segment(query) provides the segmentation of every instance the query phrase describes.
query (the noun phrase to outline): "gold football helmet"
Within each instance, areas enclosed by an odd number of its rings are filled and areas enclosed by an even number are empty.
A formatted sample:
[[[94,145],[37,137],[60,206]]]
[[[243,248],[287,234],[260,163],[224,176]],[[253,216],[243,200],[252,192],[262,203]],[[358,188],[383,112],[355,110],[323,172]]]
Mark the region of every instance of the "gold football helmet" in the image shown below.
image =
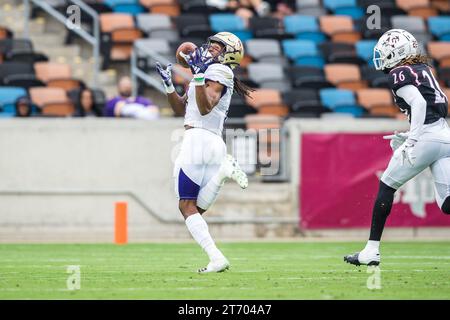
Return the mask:
[[[208,38],[208,46],[212,42],[217,42],[223,45],[224,49],[222,53],[218,56],[218,61],[222,64],[229,65],[232,69],[239,65],[244,55],[244,49],[243,45],[241,41],[237,36],[232,33],[228,32],[220,32]]]

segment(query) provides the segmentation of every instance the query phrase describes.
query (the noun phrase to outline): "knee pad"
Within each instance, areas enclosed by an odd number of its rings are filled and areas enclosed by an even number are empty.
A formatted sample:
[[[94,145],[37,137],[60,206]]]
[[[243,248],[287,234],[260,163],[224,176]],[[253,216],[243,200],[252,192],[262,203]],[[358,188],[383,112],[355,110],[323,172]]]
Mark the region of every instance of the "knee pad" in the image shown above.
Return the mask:
[[[441,210],[446,214],[450,214],[450,196],[446,198],[441,207]]]

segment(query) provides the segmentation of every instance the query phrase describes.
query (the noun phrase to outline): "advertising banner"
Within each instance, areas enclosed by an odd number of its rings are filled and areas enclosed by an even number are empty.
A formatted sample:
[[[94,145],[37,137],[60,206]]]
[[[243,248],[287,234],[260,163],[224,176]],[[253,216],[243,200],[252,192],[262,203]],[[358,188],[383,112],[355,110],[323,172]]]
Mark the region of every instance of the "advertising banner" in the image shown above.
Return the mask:
[[[370,227],[373,206],[378,189],[379,179],[389,162],[392,152],[388,141],[381,137],[392,132],[369,134],[333,133],[329,134],[315,133],[303,133],[301,139],[300,202],[300,227],[307,229],[340,228],[361,228]],[[393,208],[385,226],[391,227],[450,226],[450,217],[441,212],[435,201],[433,180],[430,169],[426,169],[399,189],[395,195]]]

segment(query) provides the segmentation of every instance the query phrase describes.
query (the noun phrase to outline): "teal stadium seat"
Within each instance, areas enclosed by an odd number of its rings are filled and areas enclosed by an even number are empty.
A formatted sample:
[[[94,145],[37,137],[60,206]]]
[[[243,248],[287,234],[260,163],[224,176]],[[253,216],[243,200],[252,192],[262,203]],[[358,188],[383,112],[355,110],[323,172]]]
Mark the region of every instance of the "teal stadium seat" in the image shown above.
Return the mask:
[[[321,89],[319,93],[322,105],[330,109],[334,112],[343,113],[347,113],[351,114],[355,117],[360,117],[365,113],[365,109],[358,105],[356,102],[353,92],[349,90],[332,88],[328,88],[324,89]]]
[[[450,16],[435,16],[437,17],[432,17],[428,18],[428,27],[430,32],[437,38],[441,41],[450,41]]]
[[[135,15],[145,12],[145,8],[144,7],[140,5],[139,0],[105,0],[104,3],[113,9],[114,12],[119,13],[124,13],[128,14]]]
[[[292,15],[284,17],[284,24],[286,32],[294,35],[297,39],[314,41],[316,43],[321,43],[327,39],[326,35],[320,31],[320,27],[316,18],[312,16],[300,15]]]
[[[11,117],[15,115],[15,105],[16,100],[20,97],[27,96],[27,93],[25,89],[18,87],[0,87],[0,117]]]
[[[284,53],[287,57],[293,61],[295,65],[304,66],[313,66],[323,68],[325,62],[319,51],[315,42],[310,40],[287,39],[282,41],[282,45]]]
[[[347,15],[352,17],[352,19],[359,19],[363,17],[364,16],[364,12],[363,8],[359,7],[356,0],[324,0],[323,3],[325,8],[333,12],[333,14],[338,15]]]
[[[242,42],[244,42],[249,39],[253,38],[252,32],[246,29],[245,24],[242,18],[236,15],[232,14],[222,14],[211,14],[209,17],[210,24],[213,31],[216,32],[228,31],[233,33],[240,38]]]
[[[357,42],[356,41],[355,45],[357,56],[361,58],[366,61],[368,65],[373,65],[373,59],[372,61],[373,55],[373,51],[375,46],[377,42],[377,40],[361,40]]]

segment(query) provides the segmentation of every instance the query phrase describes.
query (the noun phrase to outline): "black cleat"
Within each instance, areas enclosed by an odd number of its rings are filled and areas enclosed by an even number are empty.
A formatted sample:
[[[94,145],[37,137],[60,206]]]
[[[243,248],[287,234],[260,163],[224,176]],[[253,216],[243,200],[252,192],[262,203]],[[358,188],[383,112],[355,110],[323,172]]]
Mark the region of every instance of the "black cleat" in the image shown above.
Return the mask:
[[[378,266],[380,262],[378,261],[373,260],[368,262],[369,263],[361,263],[359,260],[359,253],[354,253],[356,254],[344,256],[344,261],[351,264],[358,266],[363,265],[374,266]]]

